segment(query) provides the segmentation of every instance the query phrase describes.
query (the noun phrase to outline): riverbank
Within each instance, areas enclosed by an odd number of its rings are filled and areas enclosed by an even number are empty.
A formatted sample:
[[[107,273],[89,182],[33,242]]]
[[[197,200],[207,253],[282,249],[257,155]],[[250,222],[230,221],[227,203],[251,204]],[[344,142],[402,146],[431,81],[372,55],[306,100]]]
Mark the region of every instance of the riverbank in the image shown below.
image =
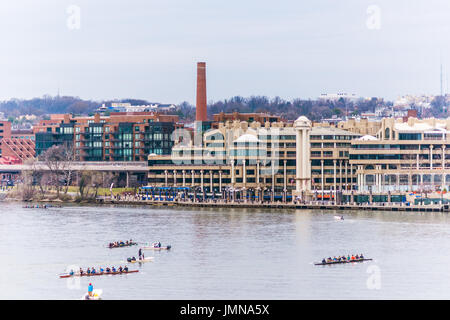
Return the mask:
[[[3,201],[30,203],[50,203],[85,204],[128,205],[152,206],[163,207],[190,207],[225,208],[255,208],[278,209],[301,209],[324,210],[352,210],[375,211],[394,211],[417,212],[450,212],[450,205],[446,204],[414,205],[407,205],[403,203],[383,203],[361,204],[337,204],[316,202],[306,203],[287,203],[277,202],[273,203],[245,202],[232,202],[212,201],[202,202],[180,201],[148,200],[132,199],[126,199],[120,200],[103,197],[103,198],[92,199],[92,198],[80,200],[81,199],[73,200],[49,199],[49,198],[26,201],[15,198],[7,198]]]

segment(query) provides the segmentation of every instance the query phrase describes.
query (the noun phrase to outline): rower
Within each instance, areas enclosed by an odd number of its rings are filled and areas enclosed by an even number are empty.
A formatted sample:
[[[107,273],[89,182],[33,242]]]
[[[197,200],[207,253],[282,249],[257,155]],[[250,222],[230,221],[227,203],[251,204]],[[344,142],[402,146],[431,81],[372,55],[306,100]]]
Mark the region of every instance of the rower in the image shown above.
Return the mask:
[[[323,258],[322,261],[323,264],[327,263],[326,262],[325,258]]]
[[[359,260],[359,255],[357,255],[355,256],[356,260]]]
[[[364,258],[363,254],[360,254],[360,259],[364,259]]]
[[[158,242],[158,247],[161,248],[161,242]]]
[[[140,248],[138,252],[139,258],[141,261],[142,253],[142,249]]]
[[[73,276],[74,275],[74,271],[71,269],[69,273],[70,276]]]
[[[116,272],[116,270],[114,266],[112,268],[112,272]]]
[[[87,269],[87,274],[89,275],[91,272],[90,268]]]
[[[125,273],[126,272],[128,272],[128,267],[126,265],[124,268]]]
[[[119,272],[122,272],[123,270],[123,268],[121,266],[118,268]]]
[[[94,274],[96,273],[96,271],[94,267],[93,266],[91,273]]]
[[[106,268],[106,273],[109,273],[111,271],[109,267]]]
[[[104,271],[104,270],[101,266],[100,268],[100,273],[103,273]]]
[[[82,269],[81,267],[79,273],[80,271],[80,275],[83,275],[84,271]]]

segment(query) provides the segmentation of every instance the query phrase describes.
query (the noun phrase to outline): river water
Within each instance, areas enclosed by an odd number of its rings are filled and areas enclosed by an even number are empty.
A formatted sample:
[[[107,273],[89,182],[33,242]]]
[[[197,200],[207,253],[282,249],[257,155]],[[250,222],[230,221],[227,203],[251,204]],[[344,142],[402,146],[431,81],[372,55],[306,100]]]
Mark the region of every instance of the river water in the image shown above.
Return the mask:
[[[164,208],[117,206],[71,206],[49,209],[24,209],[20,203],[2,202],[0,216],[0,261],[3,270],[0,274],[0,299],[78,299],[86,292],[89,281],[98,289],[103,289],[103,299],[413,299],[450,299],[450,221],[448,214],[438,213],[362,212],[353,211],[337,213],[345,216],[345,221],[334,220],[334,211],[287,210]],[[141,243],[157,241],[174,246],[172,250],[159,252],[145,251],[146,257],[154,256],[154,261],[140,265],[130,264],[129,269],[140,269],[138,274],[61,279],[57,276],[72,266],[123,266],[127,257],[136,256],[138,247],[108,249],[105,245],[111,241],[131,239]],[[313,262],[329,256],[362,253],[375,261],[369,262],[328,266],[314,266]]]

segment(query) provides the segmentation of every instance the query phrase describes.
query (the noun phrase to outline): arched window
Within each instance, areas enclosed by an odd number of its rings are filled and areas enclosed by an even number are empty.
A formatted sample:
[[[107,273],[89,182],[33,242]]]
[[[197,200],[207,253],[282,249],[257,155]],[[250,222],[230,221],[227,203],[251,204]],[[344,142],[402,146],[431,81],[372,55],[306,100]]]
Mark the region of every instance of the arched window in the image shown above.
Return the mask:
[[[391,129],[387,128],[385,130],[385,138],[384,136],[385,140],[390,139],[390,130]]]

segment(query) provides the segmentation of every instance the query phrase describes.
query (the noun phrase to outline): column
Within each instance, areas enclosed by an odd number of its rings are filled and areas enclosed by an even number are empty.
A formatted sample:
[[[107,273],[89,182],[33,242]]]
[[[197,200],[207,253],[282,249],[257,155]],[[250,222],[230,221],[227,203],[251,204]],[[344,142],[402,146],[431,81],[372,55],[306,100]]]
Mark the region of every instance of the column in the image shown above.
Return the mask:
[[[442,170],[445,170],[445,155],[446,145],[442,145]]]
[[[334,183],[333,192],[334,194],[334,199],[336,202],[337,196],[337,181],[336,164],[336,160],[333,160],[333,170],[334,176],[333,174],[334,180],[333,179]]]
[[[173,170],[174,185],[175,186],[177,186],[177,174],[176,170]]]
[[[412,191],[412,175],[410,171],[408,174],[408,188],[409,190],[407,191]]]
[[[233,187],[235,184],[235,171],[234,160],[231,160],[231,183]]]
[[[243,163],[243,185],[245,189],[246,186],[246,161],[244,158]]]
[[[350,163],[350,190],[353,190],[353,165],[354,164]]]
[[[308,181],[306,180],[307,176],[311,173],[308,173],[308,164],[306,155],[308,154],[309,155],[310,154],[309,147],[307,141],[308,135],[309,135],[307,130],[305,129],[301,131],[303,131],[302,138],[302,148],[303,152],[302,157],[302,171],[303,175],[302,186],[302,190],[305,191],[307,190],[307,187]]]
[[[200,170],[201,176],[201,189],[203,193],[204,187],[204,170]]]
[[[287,200],[287,170],[286,168],[287,164],[287,160],[284,160],[284,173],[283,186],[284,202],[288,201]]]
[[[430,157],[429,155],[430,159],[429,159],[430,161],[430,169],[433,169],[433,145],[430,145]]]
[[[182,175],[183,183],[183,187],[186,187],[186,179],[185,181],[186,175],[186,171],[184,170],[182,170]]]
[[[222,192],[222,170],[219,170],[219,191]]]
[[[301,155],[302,157],[302,143],[303,139],[302,138],[303,130],[297,130],[296,135],[296,191],[298,194],[301,190],[301,179],[303,175],[303,169]]]
[[[259,187],[260,183],[260,163],[261,162],[257,161],[256,179],[257,186]]]
[[[212,170],[208,171],[210,172],[210,192],[213,193],[213,172]]]
[[[366,186],[366,174],[364,173],[362,173],[362,188],[365,192]]]
[[[164,170],[165,178],[165,187],[169,186],[168,185],[168,171],[166,170]]]
[[[340,172],[339,173],[340,181],[339,186],[339,190],[342,191],[342,160],[340,160],[339,163],[339,168]]]
[[[348,161],[345,161],[345,189],[347,192],[348,188]]]
[[[191,186],[194,187],[195,185],[195,171],[193,170],[191,170],[191,178],[192,176],[191,181]]]
[[[361,177],[360,173],[357,173],[357,184],[358,192],[361,192]]]
[[[275,176],[274,163],[272,160],[272,167],[271,165],[272,171],[272,197],[271,201],[274,202],[274,198],[275,186]]]
[[[324,199],[324,160],[321,160],[321,186],[322,202]]]

